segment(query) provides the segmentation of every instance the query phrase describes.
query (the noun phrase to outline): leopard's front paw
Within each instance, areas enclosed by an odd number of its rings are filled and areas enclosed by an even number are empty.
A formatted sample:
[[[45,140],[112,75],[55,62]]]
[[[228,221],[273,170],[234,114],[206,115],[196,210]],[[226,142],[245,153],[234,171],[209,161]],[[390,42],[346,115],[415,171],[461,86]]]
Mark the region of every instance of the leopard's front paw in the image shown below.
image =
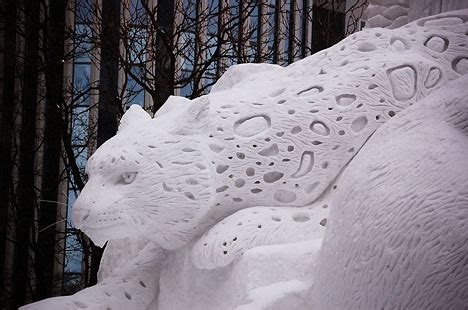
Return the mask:
[[[321,239],[326,221],[325,219],[329,211],[321,206],[295,208],[291,207],[274,208],[266,207],[254,207],[241,210],[226,218],[208,231],[194,244],[191,254],[194,265],[201,269],[212,269],[226,266],[239,257],[248,250],[263,245],[284,244],[316,239]]]

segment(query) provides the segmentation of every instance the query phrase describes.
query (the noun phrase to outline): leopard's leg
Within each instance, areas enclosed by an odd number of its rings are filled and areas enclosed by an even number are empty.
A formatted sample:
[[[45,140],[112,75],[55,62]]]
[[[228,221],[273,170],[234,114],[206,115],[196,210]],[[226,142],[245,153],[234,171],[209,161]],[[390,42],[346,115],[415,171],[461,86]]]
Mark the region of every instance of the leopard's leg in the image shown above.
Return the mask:
[[[194,265],[201,269],[212,269],[227,266],[249,249],[263,245],[268,245],[294,243],[309,240],[321,240],[329,208],[327,201],[319,201],[309,206],[303,207],[254,207],[241,210],[224,219],[209,230],[194,244],[191,254]]]

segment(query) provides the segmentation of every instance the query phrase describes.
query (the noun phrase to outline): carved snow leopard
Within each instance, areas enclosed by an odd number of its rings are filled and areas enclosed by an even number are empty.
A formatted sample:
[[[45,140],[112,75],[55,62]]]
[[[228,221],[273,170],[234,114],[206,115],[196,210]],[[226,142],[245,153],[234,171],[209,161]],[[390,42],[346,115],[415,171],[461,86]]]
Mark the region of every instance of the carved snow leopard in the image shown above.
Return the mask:
[[[195,242],[192,252],[201,256],[194,264],[205,269],[227,265],[245,250],[261,244],[292,242],[313,230],[308,219],[318,222],[317,209],[323,209],[319,202],[330,196],[326,186],[334,188],[335,174],[343,169],[378,126],[404,108],[450,80],[467,73],[468,54],[466,40],[468,12],[462,11],[423,19],[398,30],[373,29],[352,36],[334,47],[285,68],[265,65],[241,65],[231,68],[214,87],[211,94],[197,100],[184,112],[191,101],[172,96],[153,119],[135,106],[124,116],[118,135],[102,146],[90,160],[88,168],[90,179],[74,208],[75,223],[101,245],[105,240],[125,236],[141,241],[143,235],[170,249],[177,247],[205,231],[205,235]],[[170,265],[172,261],[161,258],[159,248],[148,242],[148,248],[134,250],[121,240],[113,240],[107,247],[103,257],[111,259],[112,246],[127,252],[127,262],[117,261],[123,266],[95,286],[71,296],[51,299],[24,307],[30,309],[78,309],[91,304],[93,309],[130,309],[157,308],[159,267],[162,261]],[[338,239],[351,245],[347,232]],[[185,273],[188,264],[182,265],[171,266]],[[312,206],[293,208],[313,200]],[[338,271],[333,279],[344,283]],[[205,288],[205,295],[211,298],[214,292]],[[280,223],[286,225],[279,230],[271,226]],[[262,203],[268,207],[246,208]],[[367,159],[359,153],[361,163]],[[224,287],[217,281],[212,286]],[[347,179],[348,184],[352,183],[352,176]],[[264,224],[259,229],[257,220]],[[214,227],[208,228],[222,218]],[[310,185],[319,182],[315,188]]]
[[[75,204],[74,223],[100,244],[109,239],[145,234],[166,249],[173,249],[185,244],[220,220],[240,209],[257,206],[298,207],[311,204],[327,191],[339,174],[377,128],[387,120],[440,86],[464,73],[467,51],[465,29],[458,25],[449,25],[442,30],[435,26],[424,26],[423,19],[414,27],[393,30],[373,29],[354,34],[333,47],[286,67],[262,65],[256,73],[240,80],[228,72],[210,94],[190,101],[174,97],[170,98],[161,112],[153,119],[137,107],[132,107],[125,115],[118,134],[100,147],[86,165],[89,181]],[[242,65],[235,70],[242,72]],[[448,33],[452,41],[447,42]]]

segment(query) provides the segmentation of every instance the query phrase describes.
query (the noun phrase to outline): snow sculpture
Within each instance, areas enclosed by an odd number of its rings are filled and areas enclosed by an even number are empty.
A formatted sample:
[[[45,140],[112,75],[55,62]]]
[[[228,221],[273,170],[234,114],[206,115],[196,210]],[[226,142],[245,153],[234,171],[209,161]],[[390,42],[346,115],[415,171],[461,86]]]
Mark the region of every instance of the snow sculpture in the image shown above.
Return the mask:
[[[137,308],[184,309],[255,308],[282,305],[276,298],[260,301],[256,298],[270,288],[282,296],[302,296],[295,307],[305,309],[327,303],[326,294],[304,299],[305,293],[311,287],[315,255],[319,255],[319,265],[335,259],[339,269],[341,261],[352,257],[338,251],[343,257],[334,256],[334,244],[349,243],[348,232],[335,226],[327,236],[322,254],[318,249],[324,228],[335,221],[332,214],[328,221],[328,211],[340,199],[336,217],[351,221],[349,236],[358,235],[361,228],[352,225],[352,215],[346,214],[343,203],[366,198],[366,191],[352,186],[356,180],[345,169],[349,164],[364,165],[370,155],[361,155],[360,149],[381,132],[380,126],[414,104],[413,111],[420,111],[419,102],[431,93],[468,72],[467,22],[468,14],[466,10],[425,18],[397,30],[371,29],[352,35],[335,46],[284,68],[272,65],[244,65],[231,68],[209,95],[192,100],[171,97],[153,119],[135,105],[125,114],[117,135],[102,146],[90,159],[87,166],[89,181],[74,206],[74,222],[99,245],[111,240],[103,262],[115,267],[104,267],[99,284],[70,297],[47,300],[25,308],[63,309],[107,307],[110,287],[114,289],[112,309]],[[290,255],[277,250],[275,256],[289,272],[251,278],[252,270],[260,265],[275,266],[274,260],[258,263],[252,253],[272,253],[271,248],[297,251]],[[141,240],[128,259],[113,261],[112,253],[128,245],[129,240]],[[347,304],[352,288],[340,285],[336,304]],[[363,283],[365,278],[357,279],[350,275],[342,283]],[[379,304],[379,300],[363,299],[364,308]],[[372,142],[380,147],[391,144],[382,132],[382,141]],[[295,270],[299,266],[290,259],[296,254],[305,270]],[[329,290],[336,285],[337,274],[326,283]],[[439,192],[439,182],[427,186]],[[292,243],[308,249],[301,253]],[[327,276],[320,272],[317,277],[322,280]],[[463,266],[455,261],[452,266]],[[322,270],[331,270],[331,265]],[[298,278],[289,278],[288,273]]]

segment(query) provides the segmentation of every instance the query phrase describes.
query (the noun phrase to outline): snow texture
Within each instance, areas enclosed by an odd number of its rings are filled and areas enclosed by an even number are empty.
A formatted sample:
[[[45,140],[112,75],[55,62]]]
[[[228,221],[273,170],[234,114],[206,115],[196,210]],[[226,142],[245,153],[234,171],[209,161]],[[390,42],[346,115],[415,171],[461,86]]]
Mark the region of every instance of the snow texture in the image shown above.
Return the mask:
[[[468,9],[421,19],[398,29],[370,29],[354,34],[330,48],[284,68],[272,65],[240,65],[229,69],[210,94],[193,100],[171,97],[153,119],[133,105],[122,119],[118,134],[101,146],[89,160],[86,168],[89,180],[74,207],[74,223],[100,245],[111,239],[105,251],[98,284],[69,297],[54,298],[23,307],[29,309],[275,309],[366,309],[397,308],[420,309],[460,309],[468,303],[466,270],[468,251],[466,240],[468,171],[467,111],[468,59]]]
[[[468,1],[464,0],[368,0],[369,4],[363,16],[366,20],[366,27],[369,28],[379,27],[393,29],[400,27],[410,22],[421,18],[446,12],[468,8]],[[456,18],[451,21],[456,23]],[[444,23],[450,22],[449,20],[445,20]]]

